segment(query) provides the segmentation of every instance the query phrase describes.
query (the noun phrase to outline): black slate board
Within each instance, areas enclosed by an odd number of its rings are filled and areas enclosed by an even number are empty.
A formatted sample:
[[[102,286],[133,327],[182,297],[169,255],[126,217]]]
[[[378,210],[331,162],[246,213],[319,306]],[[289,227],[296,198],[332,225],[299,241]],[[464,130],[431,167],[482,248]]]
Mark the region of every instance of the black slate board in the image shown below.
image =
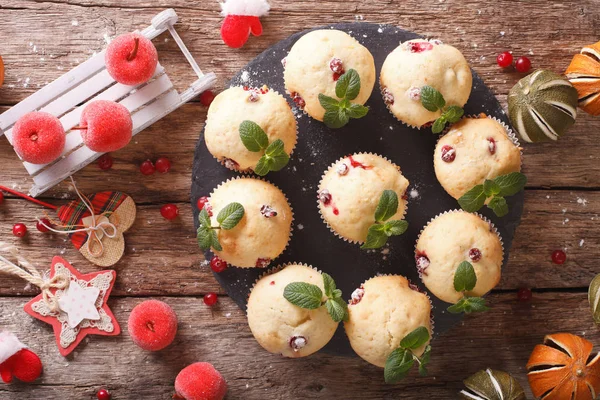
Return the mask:
[[[364,281],[377,274],[402,274],[424,289],[416,270],[414,258],[414,247],[418,234],[431,218],[445,211],[459,208],[458,203],[445,192],[436,179],[433,166],[433,153],[438,136],[431,133],[429,129],[418,130],[409,128],[397,121],[388,111],[383,102],[377,84],[367,104],[371,110],[364,119],[353,120],[344,128],[332,131],[319,122],[295,110],[298,118],[299,134],[298,143],[290,162],[282,171],[268,174],[266,178],[280,188],[288,197],[294,210],[295,220],[293,235],[289,247],[272,265],[290,262],[300,262],[312,265],[332,275],[346,298]],[[322,174],[333,162],[341,157],[356,152],[371,152],[383,155],[399,166],[411,184],[409,190],[416,189],[418,197],[410,199],[406,218],[410,225],[406,233],[389,241],[389,250],[368,253],[334,236],[320,219],[316,201],[316,190]],[[294,35],[276,44],[259,55],[232,79],[230,85],[244,85],[259,87],[265,84],[281,93],[285,93],[281,60],[285,57],[294,43],[309,30]],[[346,23],[311,29],[335,28],[347,32],[370,50],[374,57],[378,75],[386,57],[399,43],[421,36],[392,26],[367,23]],[[195,222],[198,227],[196,200],[202,196],[209,195],[219,183],[237,175],[216,162],[207,150],[202,134],[197,145],[193,167],[191,198]],[[259,275],[263,273],[262,269],[230,268],[215,276],[233,300],[244,310],[250,289]],[[465,110],[466,114],[473,115],[483,112],[510,124],[497,99],[473,70],[473,89]],[[481,213],[494,222],[503,238],[505,249],[505,267],[515,230],[521,218],[524,196],[522,192],[508,199],[511,213],[502,218],[497,218],[485,207]],[[463,317],[446,313],[447,304],[433,298],[435,335],[448,330]],[[352,351],[341,324],[335,336],[324,350],[338,355],[352,355]]]

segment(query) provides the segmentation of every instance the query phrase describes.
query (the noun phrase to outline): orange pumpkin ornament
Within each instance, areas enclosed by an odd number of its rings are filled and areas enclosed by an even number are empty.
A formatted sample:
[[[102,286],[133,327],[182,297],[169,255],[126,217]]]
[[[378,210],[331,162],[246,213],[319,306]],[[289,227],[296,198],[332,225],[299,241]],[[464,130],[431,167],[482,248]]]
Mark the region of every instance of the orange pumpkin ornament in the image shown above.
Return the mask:
[[[534,396],[543,400],[594,400],[600,392],[600,354],[595,354],[591,357],[593,347],[592,343],[580,337],[567,333],[557,333],[544,337],[544,344],[535,347],[526,366],[528,371],[528,379]]]
[[[578,93],[578,97],[579,107],[588,113],[595,116],[600,115],[600,42],[584,47],[579,54],[575,55],[565,73],[567,78],[576,89]]]

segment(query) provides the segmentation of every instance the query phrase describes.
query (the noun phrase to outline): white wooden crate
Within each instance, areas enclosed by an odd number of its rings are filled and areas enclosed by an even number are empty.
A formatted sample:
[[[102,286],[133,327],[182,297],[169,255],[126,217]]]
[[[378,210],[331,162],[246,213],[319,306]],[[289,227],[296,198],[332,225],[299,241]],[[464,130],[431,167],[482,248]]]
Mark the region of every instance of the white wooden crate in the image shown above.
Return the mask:
[[[149,39],[153,39],[165,31],[169,31],[198,77],[185,92],[180,93],[175,89],[163,67],[159,64],[153,77],[149,82],[135,86],[129,86],[116,83],[110,76],[105,67],[103,51],[84,62],[0,115],[0,137],[3,133],[12,144],[12,127],[21,116],[31,111],[45,111],[59,118],[67,134],[65,147],[61,157],[51,163],[40,165],[23,162],[24,166],[33,179],[33,184],[29,192],[31,196],[37,196],[60,182],[102,155],[89,149],[82,141],[80,133],[72,128],[78,125],[82,111],[89,102],[96,100],[110,100],[122,103],[131,113],[133,124],[133,136],[206,90],[212,87],[216,79],[215,73],[204,74],[173,27],[179,18],[173,9],[168,9],[153,17],[151,25],[140,33]]]

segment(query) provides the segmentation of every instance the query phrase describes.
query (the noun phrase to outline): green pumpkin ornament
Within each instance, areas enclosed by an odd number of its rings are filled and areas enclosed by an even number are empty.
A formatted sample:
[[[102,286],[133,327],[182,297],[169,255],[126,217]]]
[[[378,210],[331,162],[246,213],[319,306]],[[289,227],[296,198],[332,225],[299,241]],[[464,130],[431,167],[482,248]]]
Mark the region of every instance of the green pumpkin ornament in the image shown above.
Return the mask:
[[[509,116],[511,123],[523,140],[530,143],[548,141],[556,141],[561,136],[574,124],[577,114],[578,95],[577,91],[567,79],[553,72],[546,70],[537,70],[531,74],[521,79],[509,92],[508,101]]]
[[[512,376],[505,372],[496,370],[486,369],[477,372],[465,380],[464,383],[467,388],[459,393],[462,399],[477,400],[526,400],[525,394],[521,386]]]
[[[588,293],[588,299],[593,318],[594,322],[600,326],[600,273],[594,277],[589,286]]]

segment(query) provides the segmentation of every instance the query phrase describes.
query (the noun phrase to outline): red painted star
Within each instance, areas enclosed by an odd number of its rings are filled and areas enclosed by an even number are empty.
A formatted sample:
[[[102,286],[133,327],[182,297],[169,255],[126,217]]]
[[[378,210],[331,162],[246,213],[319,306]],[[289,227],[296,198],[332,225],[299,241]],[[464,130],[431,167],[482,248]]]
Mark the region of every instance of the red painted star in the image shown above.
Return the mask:
[[[61,355],[66,356],[71,353],[86,336],[90,334],[112,336],[119,335],[121,331],[119,324],[106,303],[110,295],[116,279],[116,272],[112,270],[99,271],[88,274],[82,274],[66,261],[60,257],[55,256],[52,261],[50,272],[50,278],[54,277],[57,269],[62,268],[67,269],[71,276],[71,284],[77,284],[74,280],[88,284],[93,280],[103,280],[107,284],[109,279],[108,289],[101,289],[96,306],[99,313],[104,318],[99,321],[89,321],[85,320],[73,331],[75,334],[75,340],[69,343],[68,342],[61,344],[61,334],[64,329],[71,329],[66,322],[64,325],[59,319],[57,314],[49,315],[45,316],[34,310],[45,304],[41,293],[25,305],[24,310],[33,317],[49,324],[53,327],[58,348]],[[66,314],[61,313],[62,318],[66,320]],[[53,289],[53,294],[57,289]]]

